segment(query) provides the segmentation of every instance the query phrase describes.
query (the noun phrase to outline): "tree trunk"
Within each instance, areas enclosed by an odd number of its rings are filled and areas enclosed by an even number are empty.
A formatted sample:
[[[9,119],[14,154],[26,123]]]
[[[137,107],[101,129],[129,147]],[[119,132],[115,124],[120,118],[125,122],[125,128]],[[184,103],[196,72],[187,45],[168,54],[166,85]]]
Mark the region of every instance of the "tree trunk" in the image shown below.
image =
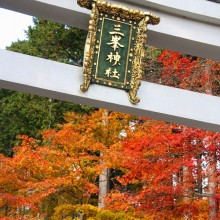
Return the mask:
[[[209,209],[210,207],[209,215],[209,219],[212,220],[217,220],[218,213],[219,207],[219,202],[214,198],[216,194],[218,185],[217,184],[216,174],[217,170],[216,171],[217,161],[216,155],[217,154],[213,153],[214,154],[209,157],[209,165],[208,169],[209,175],[209,180],[208,191],[210,195],[209,200]]]
[[[99,177],[99,198],[98,207],[100,208],[104,208],[105,206],[105,196],[107,196],[109,189],[109,169],[107,168],[105,168],[102,172]]]
[[[205,73],[207,77],[207,81],[205,87],[206,85],[205,90],[206,94],[210,94],[210,95],[214,94],[212,92],[212,86],[210,78],[211,76],[211,71],[212,63],[209,61],[207,61],[205,67]]]
[[[98,207],[100,208],[104,208],[105,206],[105,197],[107,196],[109,189],[109,176],[110,170],[108,168],[104,168],[104,169],[100,175],[99,178],[99,190],[98,203]],[[108,110],[104,110],[103,115],[103,124],[108,130]],[[103,155],[102,151],[101,153],[100,151],[100,157],[104,156]],[[108,132],[106,132],[106,135],[108,135]],[[107,141],[107,136],[106,139]],[[101,162],[103,162],[102,160]],[[107,146],[107,143],[106,144]]]
[[[201,163],[202,157],[202,153],[198,153],[197,158],[197,176],[198,174],[197,178],[196,191],[199,195],[202,195],[203,191],[202,180],[203,182],[202,173],[202,161]]]
[[[188,205],[189,205],[190,201],[190,196],[191,190],[188,186],[189,181],[189,177],[190,173],[188,168],[187,166],[183,166],[182,169],[182,178],[184,190],[184,197],[183,202]],[[184,219],[186,220],[191,219],[191,214],[190,210],[184,210]]]

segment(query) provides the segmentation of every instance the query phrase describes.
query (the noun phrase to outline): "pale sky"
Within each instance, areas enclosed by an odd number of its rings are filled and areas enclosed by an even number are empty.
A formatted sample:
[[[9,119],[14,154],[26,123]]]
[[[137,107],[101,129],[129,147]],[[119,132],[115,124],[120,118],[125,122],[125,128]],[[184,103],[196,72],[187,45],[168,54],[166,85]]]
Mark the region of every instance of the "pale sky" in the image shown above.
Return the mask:
[[[0,8],[0,49],[5,49],[6,46],[10,46],[11,43],[17,41],[19,38],[19,40],[23,40],[26,38],[25,35],[24,30],[27,30],[28,26],[32,25],[32,17],[19,13],[13,11],[7,10]]]

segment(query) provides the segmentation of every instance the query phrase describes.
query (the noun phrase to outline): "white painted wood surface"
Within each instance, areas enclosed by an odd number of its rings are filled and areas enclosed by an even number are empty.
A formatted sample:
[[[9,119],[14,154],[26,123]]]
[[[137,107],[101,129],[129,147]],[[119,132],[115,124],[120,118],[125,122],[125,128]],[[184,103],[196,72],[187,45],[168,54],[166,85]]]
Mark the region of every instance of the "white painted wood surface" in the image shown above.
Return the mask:
[[[125,91],[97,85],[91,85],[87,93],[82,93],[79,88],[82,83],[82,68],[47,60],[29,56],[3,50],[0,50],[0,87],[29,93],[61,100],[115,110],[140,116],[148,117],[161,120],[214,131],[220,131],[220,98],[212,96],[183,90],[155,84],[146,82],[143,82],[137,95],[142,98],[140,103],[136,105],[131,104],[128,100],[127,94]]]

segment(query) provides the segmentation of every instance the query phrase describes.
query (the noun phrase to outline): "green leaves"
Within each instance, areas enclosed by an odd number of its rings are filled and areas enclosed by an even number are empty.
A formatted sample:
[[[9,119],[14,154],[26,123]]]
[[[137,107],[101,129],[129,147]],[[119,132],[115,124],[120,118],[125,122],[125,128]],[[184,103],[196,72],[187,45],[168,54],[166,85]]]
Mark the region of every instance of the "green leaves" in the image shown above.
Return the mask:
[[[11,150],[17,142],[16,138],[18,134],[26,134],[36,138],[40,138],[40,131],[51,128],[56,128],[56,125],[64,122],[63,116],[65,112],[72,111],[84,113],[90,112],[92,108],[71,103],[63,102],[56,100],[30,95],[28,94],[0,89],[0,152],[4,153],[5,155],[12,156],[12,152]],[[36,18],[33,18],[33,25],[29,27],[26,32],[28,40],[13,42],[11,46],[6,49],[25,54],[39,57],[49,59],[60,62],[77,65],[81,65],[83,60],[84,46],[87,33],[85,31],[68,26]]]

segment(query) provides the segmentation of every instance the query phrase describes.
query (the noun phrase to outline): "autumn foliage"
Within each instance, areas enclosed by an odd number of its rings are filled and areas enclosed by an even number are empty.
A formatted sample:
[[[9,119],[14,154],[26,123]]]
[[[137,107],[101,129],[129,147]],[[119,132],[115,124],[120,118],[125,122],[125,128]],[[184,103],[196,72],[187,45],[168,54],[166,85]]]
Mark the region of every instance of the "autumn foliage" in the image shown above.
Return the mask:
[[[212,156],[218,154],[220,137],[219,134],[184,127],[177,132],[168,124],[149,120],[141,126],[141,131],[143,135],[133,138],[124,142],[120,152],[118,152],[118,166],[123,171],[123,175],[117,178],[119,182],[118,189],[111,193],[107,199],[109,204],[108,208],[115,210],[133,210],[135,216],[145,219],[181,219],[188,216],[189,219],[208,219],[209,209],[207,202],[211,195],[217,201],[218,199],[218,188],[216,188],[215,196],[210,194],[209,184],[210,178],[209,167],[214,165],[216,167],[216,163],[219,158],[213,161],[209,160]],[[216,169],[213,181],[218,181],[218,173]]]
[[[168,50],[163,50],[159,55],[155,56],[157,50],[153,49],[148,49],[147,54],[151,57],[147,59],[146,58],[144,67],[145,71],[144,79],[148,81],[179,88],[213,95],[218,96],[220,95],[220,63],[210,60],[202,58],[195,57]],[[152,60],[152,52],[154,55]]]
[[[218,180],[217,164],[219,153],[220,135],[216,133],[183,127],[176,127],[164,122],[159,122],[148,119],[140,121],[131,116],[120,113],[110,112],[108,116],[103,115],[103,111],[99,110],[91,115],[80,115],[73,113],[67,114],[66,118],[68,122],[60,127],[59,131],[49,130],[43,133],[44,142],[40,144],[37,140],[25,136],[21,136],[22,141],[21,146],[15,148],[15,155],[12,159],[1,156],[0,197],[1,216],[22,216],[27,219],[31,217],[60,219],[60,216],[77,216],[82,212],[86,216],[95,219],[107,219],[106,215],[115,219],[179,219],[187,216],[191,219],[208,219],[210,206],[207,204],[211,195],[216,202],[219,200],[219,191],[217,186],[214,196],[210,194],[209,183],[211,179],[210,168],[213,164],[216,169],[214,173],[214,181]],[[98,177],[105,166],[112,169],[111,182],[111,190],[106,199],[107,207],[102,211],[95,207],[97,203],[98,185]],[[108,117],[108,125],[103,125],[103,117]],[[100,157],[100,151],[105,153]]]
[[[129,220],[197,219],[201,220],[209,219],[214,220],[219,218],[219,201],[220,197],[219,184],[220,140],[220,134],[168,123],[100,109],[89,114],[66,113],[65,117],[66,123],[58,126],[57,130],[47,130],[43,132],[41,141],[22,135],[20,137],[20,144],[14,148],[14,155],[11,159],[0,154],[0,220],[19,219],[52,219],[56,220],[65,219]],[[157,59],[158,63],[163,67],[158,77],[158,82],[164,84],[211,94],[219,95],[219,63],[180,54],[175,52],[163,51]],[[109,177],[110,187],[109,192],[105,199],[106,205],[104,209],[97,208],[99,187],[99,176],[105,167],[111,171]]]
[[[114,144],[120,140],[119,136],[122,129],[126,129],[132,116],[112,112],[109,116],[103,115],[103,109],[92,114],[91,116],[72,113],[67,114],[66,119],[68,122],[57,131],[53,130],[48,130],[43,133],[43,143],[39,144],[37,140],[24,136],[20,136],[22,141],[21,146],[15,148],[15,154],[13,158],[6,158],[1,155],[0,192],[1,197],[0,204],[2,215],[9,216],[23,215],[31,213],[31,216],[47,217],[52,215],[53,209],[59,205],[68,204],[76,205],[91,204],[97,205],[97,197],[98,189],[97,184],[99,175],[106,165],[101,161],[100,152],[104,152],[109,146]],[[108,121],[107,125],[103,124],[103,120],[107,117]]]

